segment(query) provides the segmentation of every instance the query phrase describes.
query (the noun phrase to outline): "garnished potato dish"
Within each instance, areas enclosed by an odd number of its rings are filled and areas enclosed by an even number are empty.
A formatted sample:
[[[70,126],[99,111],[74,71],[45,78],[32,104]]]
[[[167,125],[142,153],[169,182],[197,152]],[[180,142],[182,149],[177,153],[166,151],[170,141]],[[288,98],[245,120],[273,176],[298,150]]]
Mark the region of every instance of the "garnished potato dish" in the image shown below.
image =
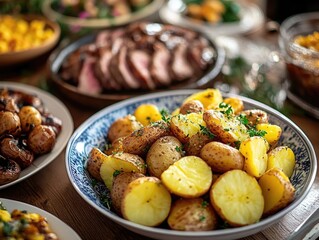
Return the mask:
[[[35,213],[30,213],[23,210],[23,211],[15,209],[11,213],[3,207],[0,201],[0,239],[8,239],[12,240],[17,239],[40,240],[50,239],[51,240],[59,240],[58,236],[52,231],[47,221],[44,217],[39,214]]]
[[[19,178],[21,171],[31,165],[38,156],[51,152],[56,142],[56,140],[62,128],[62,124],[61,120],[54,116],[46,109],[44,104],[40,98],[34,95],[15,90],[0,88],[0,186],[11,182]]]
[[[289,179],[293,173],[295,165],[295,154],[288,146],[279,146],[278,143],[282,133],[281,127],[271,123],[266,112],[259,109],[245,109],[242,99],[234,97],[224,98],[218,89],[205,89],[186,98],[180,107],[171,113],[149,103],[140,105],[129,115],[115,120],[111,125],[107,136],[109,144],[103,149],[93,147],[86,162],[86,169],[93,179],[105,184],[110,193],[110,209],[127,220],[147,226],[164,226],[174,230],[185,231],[204,231],[230,227],[244,226],[256,223],[262,219],[279,211],[292,202],[295,196],[295,190]]]
[[[0,54],[3,53],[14,52],[26,50],[43,45],[46,41],[50,39],[54,35],[54,31],[42,20],[36,19],[29,21],[17,16],[5,15],[0,16]]]

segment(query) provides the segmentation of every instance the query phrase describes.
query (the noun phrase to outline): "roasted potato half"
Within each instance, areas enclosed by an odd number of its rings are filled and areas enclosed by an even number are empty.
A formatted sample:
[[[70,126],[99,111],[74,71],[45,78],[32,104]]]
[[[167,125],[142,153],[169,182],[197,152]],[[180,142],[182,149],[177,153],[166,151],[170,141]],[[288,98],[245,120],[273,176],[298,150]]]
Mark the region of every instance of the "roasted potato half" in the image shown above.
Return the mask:
[[[171,196],[169,192],[157,177],[140,177],[129,183],[123,195],[123,199],[121,205],[121,211],[124,218],[128,220],[142,225],[149,226],[157,226],[162,223],[166,219],[169,214],[171,207]]]
[[[296,161],[294,152],[288,147],[286,146],[280,146],[268,152],[268,159],[267,170],[271,169],[272,168],[278,168],[282,170],[289,179],[292,176],[294,169]]]
[[[186,198],[194,198],[199,197],[206,193],[209,189],[211,185],[212,181],[212,172],[210,168],[205,161],[198,157],[194,156],[186,156],[177,161],[166,170],[162,173],[161,178],[162,181],[169,191],[174,194]]]
[[[188,101],[183,103],[180,109],[179,113],[182,114],[196,113],[200,113],[204,111],[204,107],[202,103],[198,100],[190,100]]]
[[[122,143],[123,149],[123,151],[128,153],[135,154],[140,156],[144,156],[153,143],[158,139],[164,136],[172,135],[170,129],[169,125],[165,122],[163,121],[159,121],[146,126],[141,128],[141,129],[135,131],[131,134],[123,139]]]
[[[282,131],[282,130],[279,126],[272,124],[266,123],[256,124],[256,129],[259,131],[265,131],[266,133],[264,136],[264,137],[267,141],[269,143],[270,149],[271,149],[275,148],[280,138]]]
[[[101,178],[102,178],[107,188],[110,190],[112,189],[112,185],[114,176],[121,172],[135,172],[143,174],[147,173],[146,172],[146,165],[143,159],[137,155],[126,153],[118,153],[116,154],[107,156],[104,160],[101,166],[100,171]]]
[[[111,196],[112,206],[119,215],[121,215],[121,206],[124,194],[126,189],[129,184],[129,183],[138,178],[146,176],[142,174],[135,172],[122,172],[115,176],[114,177],[112,187]]]
[[[136,130],[140,129],[142,126],[142,124],[136,120],[135,116],[131,115],[128,115],[126,116],[118,119],[114,122],[113,122],[108,131],[108,135],[107,136],[109,140],[111,143],[115,141],[115,140],[129,135]]]
[[[220,111],[212,110],[208,110],[204,112],[203,117],[208,129],[219,139],[224,143],[229,144],[236,145],[237,142],[240,142],[244,140],[249,137],[248,133],[247,132],[247,128],[234,116],[225,114]]]
[[[258,222],[262,216],[264,208],[264,199],[261,188],[256,179],[245,172],[241,170],[232,170],[225,173],[218,178],[212,186],[210,193],[210,201],[216,211],[222,219],[232,226],[242,226],[252,224]]]
[[[242,170],[244,166],[244,158],[242,154],[237,149],[230,146],[226,144],[219,142],[212,142],[208,143],[201,149],[200,156],[211,168],[213,172],[222,173],[226,172],[231,170],[238,169]]]
[[[254,136],[254,137],[249,138],[244,141],[240,144],[240,146],[239,150],[244,157],[245,157],[244,170],[249,174],[252,176],[259,178],[267,169],[268,158],[267,153],[269,146],[268,142],[262,137],[258,136]]]
[[[265,216],[271,215],[275,213],[286,206],[293,201],[294,197],[295,190],[289,179],[285,174],[285,173],[278,168],[272,168],[263,174],[260,178],[258,182],[261,187],[263,195],[265,200],[265,204],[263,214]]]
[[[170,213],[167,220],[168,224],[171,229],[182,231],[206,231],[215,229],[217,225],[217,216],[209,202],[205,201],[201,198],[196,198],[192,199],[180,199],[176,200],[172,206]]]
[[[205,122],[203,121],[203,117],[202,113],[191,113],[186,115],[182,114],[176,115],[171,118],[170,123],[171,130],[174,135],[175,136],[183,143],[184,143],[188,142],[190,138],[201,130],[201,126],[206,126]]]
[[[243,111],[244,109],[244,104],[242,100],[238,98],[234,97],[228,97],[230,98],[225,98],[223,102],[231,106],[233,110],[233,113],[236,115]]]
[[[176,137],[172,136],[164,136],[156,141],[151,147],[148,152],[146,158],[146,160],[148,171],[151,175],[160,178],[161,174],[171,165],[182,157],[182,145],[181,143]]]
[[[107,157],[107,155],[101,151],[101,150],[96,147],[93,147],[89,154],[86,164],[86,168],[90,175],[97,180],[102,181],[103,181],[100,174],[100,169],[102,164]]]

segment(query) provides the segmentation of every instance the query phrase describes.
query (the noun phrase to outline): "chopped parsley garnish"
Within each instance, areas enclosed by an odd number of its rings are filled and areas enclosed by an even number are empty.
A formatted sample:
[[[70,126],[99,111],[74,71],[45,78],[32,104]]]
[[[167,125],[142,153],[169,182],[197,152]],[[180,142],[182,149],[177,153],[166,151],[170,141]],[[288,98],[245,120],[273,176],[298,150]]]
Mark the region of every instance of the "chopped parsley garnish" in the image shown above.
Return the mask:
[[[262,130],[258,130],[251,128],[252,129],[248,129],[247,132],[248,133],[250,137],[257,136],[259,136],[264,137],[267,133],[266,131]]]
[[[206,217],[202,215],[202,217],[201,215],[199,220],[201,221],[201,222],[205,220],[206,218]]]
[[[206,201],[203,201],[201,204],[203,208],[205,208],[210,204]]]
[[[170,122],[171,117],[168,112],[167,110],[163,109],[160,111],[161,116],[163,121],[167,123]]]
[[[176,145],[175,150],[178,152],[182,152],[182,145],[181,147],[177,146]]]
[[[210,139],[214,139],[215,136],[209,129],[202,125],[198,125],[200,126],[200,130],[202,134],[207,135]]]
[[[224,102],[222,102],[219,104],[219,108],[224,109],[226,110],[220,110],[220,112],[224,114],[229,117],[229,116],[233,114],[233,110],[231,106],[231,105],[228,104]]]
[[[236,118],[244,125],[247,126],[249,123],[249,121],[246,116],[247,115],[241,114]]]
[[[121,172],[122,171],[116,170],[113,172],[113,177],[114,177],[118,176]]]
[[[235,148],[239,149],[240,147],[241,142],[239,141],[235,141],[234,144],[235,144]]]

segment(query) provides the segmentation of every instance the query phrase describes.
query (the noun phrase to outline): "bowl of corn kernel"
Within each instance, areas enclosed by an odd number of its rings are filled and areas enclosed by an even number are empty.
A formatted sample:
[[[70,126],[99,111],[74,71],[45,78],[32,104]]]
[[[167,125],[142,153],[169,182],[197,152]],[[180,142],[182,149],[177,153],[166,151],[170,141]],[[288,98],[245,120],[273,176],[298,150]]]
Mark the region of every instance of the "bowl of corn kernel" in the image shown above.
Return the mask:
[[[289,86],[289,91],[294,101],[298,104],[306,107],[311,105],[310,109],[319,109],[319,29],[319,12],[313,12],[309,13],[305,13],[292,16],[286,19],[280,26],[280,33],[279,44],[286,63],[287,74],[287,78]]]
[[[0,67],[25,62],[41,55],[45,53],[54,47],[59,39],[61,31],[59,25],[41,16],[33,15],[0,15]]]

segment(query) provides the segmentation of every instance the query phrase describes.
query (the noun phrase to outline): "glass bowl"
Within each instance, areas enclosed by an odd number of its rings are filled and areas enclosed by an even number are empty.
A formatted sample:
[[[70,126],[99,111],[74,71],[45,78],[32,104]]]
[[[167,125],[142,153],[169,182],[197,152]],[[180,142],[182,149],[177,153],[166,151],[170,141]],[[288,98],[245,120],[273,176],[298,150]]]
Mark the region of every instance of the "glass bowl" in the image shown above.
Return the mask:
[[[319,12],[314,12],[310,13],[307,13],[295,15],[288,18],[281,24],[280,29],[279,45],[286,61],[288,84],[289,82],[289,90],[301,100],[315,107],[319,107],[319,98],[317,97],[319,94],[319,51],[304,47],[295,42],[295,38],[298,36],[304,36],[312,34],[316,31],[319,31]]]

